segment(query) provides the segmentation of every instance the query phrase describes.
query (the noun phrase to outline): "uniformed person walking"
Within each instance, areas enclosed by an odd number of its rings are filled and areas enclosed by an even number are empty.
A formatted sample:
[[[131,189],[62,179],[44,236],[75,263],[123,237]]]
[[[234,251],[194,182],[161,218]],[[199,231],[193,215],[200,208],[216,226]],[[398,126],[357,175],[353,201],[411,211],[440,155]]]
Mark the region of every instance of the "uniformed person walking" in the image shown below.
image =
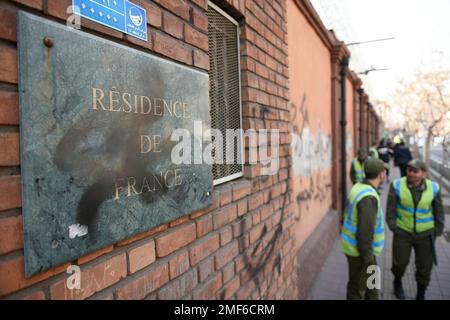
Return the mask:
[[[384,162],[378,159],[367,159],[364,166],[365,178],[361,183],[356,183],[352,188],[348,197],[348,205],[345,214],[341,234],[341,243],[342,249],[346,256],[348,261],[349,271],[349,280],[347,286],[347,299],[352,300],[359,299],[374,300],[378,299],[378,289],[367,287],[367,281],[371,274],[368,270],[368,266],[376,266],[376,258],[382,251],[384,244],[384,227],[381,202],[377,189],[384,181],[386,174],[385,166]]]
[[[377,148],[378,144],[375,142],[369,150],[369,155],[371,158],[375,158],[377,159],[379,158],[379,154]]]
[[[357,157],[355,157],[352,161],[351,167],[350,170],[350,178],[353,184],[357,183],[358,182],[363,182],[365,176],[364,169],[364,162],[366,161],[367,157],[367,152],[365,148],[359,148],[357,153]]]
[[[392,269],[394,276],[394,293],[396,297],[403,300],[405,296],[402,284],[402,278],[408,265],[412,248],[414,248],[415,255],[417,290],[416,300],[424,300],[426,289],[429,283],[433,264],[433,260],[437,263],[434,246],[435,237],[442,235],[444,224],[444,213],[440,193],[440,188],[439,184],[426,178],[427,172],[427,165],[422,161],[415,159],[408,163],[407,176],[393,181],[391,185],[388,198],[386,218],[390,230],[394,232],[393,244]]]

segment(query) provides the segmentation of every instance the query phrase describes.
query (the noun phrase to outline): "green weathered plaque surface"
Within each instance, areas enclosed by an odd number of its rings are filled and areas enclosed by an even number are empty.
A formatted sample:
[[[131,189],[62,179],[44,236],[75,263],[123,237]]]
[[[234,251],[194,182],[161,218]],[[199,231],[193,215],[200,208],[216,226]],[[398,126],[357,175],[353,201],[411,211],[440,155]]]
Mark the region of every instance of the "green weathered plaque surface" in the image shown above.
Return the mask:
[[[193,143],[204,147],[198,134],[194,134],[194,121],[201,121],[204,130],[210,127],[208,88],[208,75],[151,55],[20,11],[18,22],[18,28],[22,194],[23,207],[26,275],[30,276],[67,261],[71,261],[90,252],[208,206],[211,202],[212,177],[210,164],[174,164],[171,160],[171,151],[178,141],[171,141],[172,131],[182,128],[189,130]],[[44,46],[44,38],[50,38],[53,46]]]

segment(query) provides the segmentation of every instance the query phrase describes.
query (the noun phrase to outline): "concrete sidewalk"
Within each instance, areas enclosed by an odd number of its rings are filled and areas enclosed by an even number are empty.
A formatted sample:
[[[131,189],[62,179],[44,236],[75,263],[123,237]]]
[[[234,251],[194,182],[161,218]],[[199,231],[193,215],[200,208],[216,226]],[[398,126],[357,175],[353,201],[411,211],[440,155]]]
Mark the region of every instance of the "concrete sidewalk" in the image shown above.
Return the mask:
[[[346,289],[348,278],[348,268],[346,259],[340,248],[340,238],[338,238],[335,243],[319,275],[314,284],[308,297],[308,300],[346,300]],[[431,279],[430,285],[427,290],[426,299],[431,300],[450,300],[450,237],[447,232],[445,236],[439,237],[436,241],[436,249],[438,260],[438,267],[434,266]],[[382,254],[378,257],[377,262],[381,269],[382,287],[380,293],[380,299],[389,300],[395,300],[393,293],[393,276],[390,270],[392,258],[392,232],[386,227],[386,239],[385,248]],[[406,299],[415,299],[416,292],[416,288],[414,258],[414,253],[412,253],[410,263],[403,279],[403,283]],[[388,188],[388,184],[384,183],[381,193],[384,209],[386,206]],[[399,175],[399,169],[395,166],[391,171],[390,176],[391,180]],[[445,224],[445,231],[450,232],[450,217],[447,213]]]

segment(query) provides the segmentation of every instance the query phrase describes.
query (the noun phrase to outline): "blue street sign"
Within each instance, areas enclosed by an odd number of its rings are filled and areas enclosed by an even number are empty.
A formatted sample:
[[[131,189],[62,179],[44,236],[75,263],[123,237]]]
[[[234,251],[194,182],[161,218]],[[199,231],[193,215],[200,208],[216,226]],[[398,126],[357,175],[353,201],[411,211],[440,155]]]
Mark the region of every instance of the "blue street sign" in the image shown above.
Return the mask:
[[[111,28],[128,34],[142,40],[147,41],[147,31],[146,10],[138,5],[134,4],[127,0],[72,0],[73,8],[73,12],[85,18]]]

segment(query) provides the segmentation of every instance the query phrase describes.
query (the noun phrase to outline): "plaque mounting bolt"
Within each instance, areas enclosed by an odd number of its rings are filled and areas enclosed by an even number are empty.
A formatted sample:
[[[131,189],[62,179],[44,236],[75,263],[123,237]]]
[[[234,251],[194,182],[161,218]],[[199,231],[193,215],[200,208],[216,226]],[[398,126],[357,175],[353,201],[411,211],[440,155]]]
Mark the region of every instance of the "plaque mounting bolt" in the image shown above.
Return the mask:
[[[53,47],[54,43],[53,39],[49,38],[50,37],[45,37],[43,41],[44,45],[48,48],[49,48]]]
[[[53,240],[51,246],[54,250],[55,249],[58,247],[59,247],[60,243],[60,241],[58,240]]]

